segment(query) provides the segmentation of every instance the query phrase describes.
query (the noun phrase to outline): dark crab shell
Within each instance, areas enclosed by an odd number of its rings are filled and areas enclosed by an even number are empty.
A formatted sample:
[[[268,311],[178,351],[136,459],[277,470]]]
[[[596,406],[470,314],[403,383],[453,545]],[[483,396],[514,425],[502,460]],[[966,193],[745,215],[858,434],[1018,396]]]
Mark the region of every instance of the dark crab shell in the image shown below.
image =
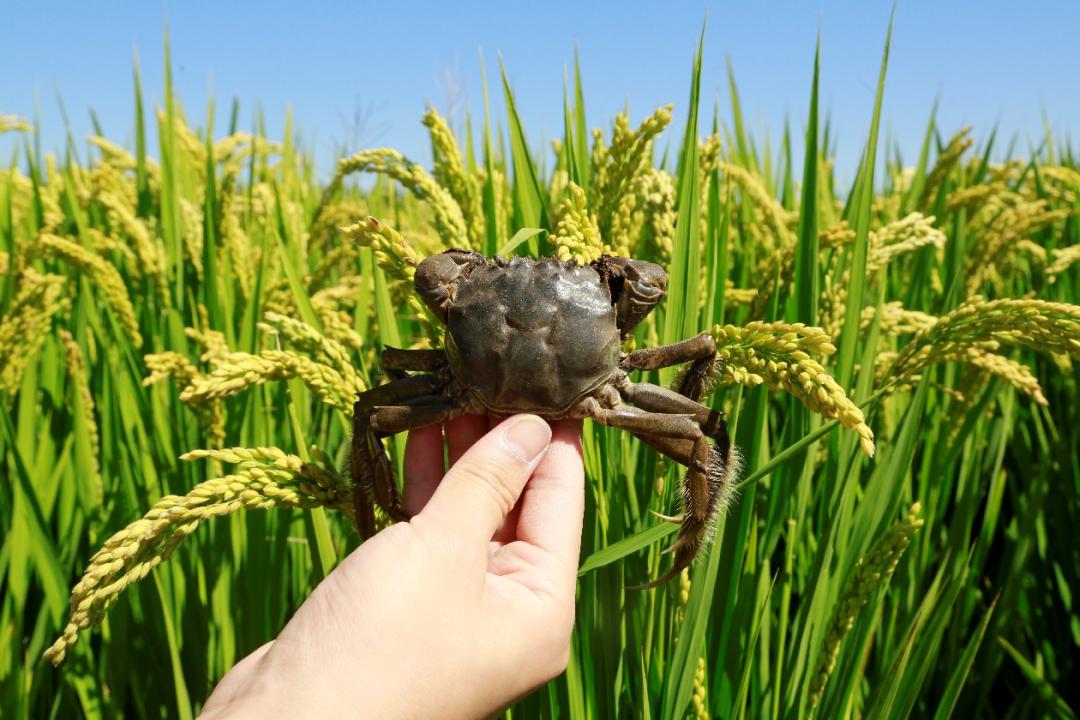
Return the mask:
[[[459,280],[447,308],[446,350],[452,373],[491,413],[503,414],[527,412],[550,417],[557,417],[608,380],[619,365],[620,337],[611,291],[606,280],[594,265],[579,266],[552,258],[537,259],[517,257],[481,264]]]

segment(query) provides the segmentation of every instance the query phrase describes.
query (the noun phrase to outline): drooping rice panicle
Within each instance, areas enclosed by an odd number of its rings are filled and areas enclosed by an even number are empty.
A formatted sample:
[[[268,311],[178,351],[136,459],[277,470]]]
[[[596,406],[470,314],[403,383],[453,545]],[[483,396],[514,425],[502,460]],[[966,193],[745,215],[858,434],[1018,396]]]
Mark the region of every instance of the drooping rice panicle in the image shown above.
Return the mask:
[[[344,413],[351,415],[356,390],[333,368],[294,352],[277,350],[265,350],[258,354],[232,352],[222,359],[210,374],[197,376],[181,393],[180,399],[186,403],[195,404],[214,399],[228,397],[251,387],[270,381],[298,378],[325,403],[339,409]]]
[[[43,234],[37,238],[36,243],[40,249],[69,263],[79,271],[87,273],[102,293],[136,348],[143,344],[134,307],[122,278],[114,265],[81,245],[69,239],[49,234]]]
[[[810,687],[810,706],[815,709],[820,701],[829,678],[835,668],[841,644],[845,636],[852,628],[859,613],[876,590],[887,587],[898,564],[913,536],[925,523],[920,517],[922,504],[915,502],[901,521],[889,528],[859,560],[845,584],[839,599],[832,612],[825,634],[825,638],[814,665]]]
[[[348,175],[360,172],[373,172],[394,179],[420,199],[426,200],[433,214],[433,224],[446,247],[458,246],[470,236],[460,207],[448,190],[443,187],[422,167],[412,162],[395,150],[386,147],[359,152],[339,161],[336,174],[324,193],[323,198],[316,212],[312,225],[316,225],[323,209],[337,192]]]
[[[1006,299],[990,301],[975,295],[950,312],[920,330],[890,366],[887,376],[895,383],[910,384],[925,368],[937,363],[953,361],[971,363],[1005,380],[1044,405],[1046,400],[1037,381],[1027,368],[999,354],[1002,346],[1022,346],[1041,352],[1080,358],[1080,306],[1034,299]]]
[[[875,306],[867,306],[863,311],[860,326],[865,330],[877,315],[879,316],[879,331],[887,335],[903,335],[915,333],[933,326],[937,322],[938,318],[923,312],[904,308],[900,301],[894,301],[882,305],[879,314]]]
[[[268,311],[265,317],[266,322],[259,326],[265,333],[280,335],[286,345],[307,353],[318,356],[337,372],[352,389],[353,394],[361,392],[367,388],[360,378],[346,348],[339,342],[321,334],[314,328],[300,320]]]
[[[11,132],[31,132],[33,128],[28,121],[20,117],[14,115],[0,114],[0,134]]]
[[[836,351],[829,338],[820,328],[780,322],[766,323],[755,321],[741,328],[730,325],[714,327],[712,332],[717,345],[717,382],[721,384],[740,383],[751,387],[762,384],[774,390],[784,390],[792,394],[811,410],[829,419],[835,419],[858,434],[863,451],[871,457],[874,453],[874,436],[861,411],[815,358],[830,355]]]
[[[1046,266],[1045,271],[1047,278],[1050,283],[1056,282],[1059,276],[1065,272],[1077,262],[1080,261],[1080,243],[1055,250],[1053,254],[1053,261]]]
[[[195,531],[201,522],[230,514],[242,509],[299,508],[325,506],[345,509],[351,505],[351,491],[332,469],[312,466],[299,458],[272,447],[222,450],[196,450],[181,457],[185,460],[208,458],[238,465],[236,473],[200,483],[184,496],[165,495],[142,518],[110,537],[92,558],[82,578],[72,591],[70,601],[71,613],[62,635],[44,652],[44,659],[58,666],[78,639],[79,632],[99,623],[124,590],[147,575],[159,564],[169,558],[183,540]],[[328,485],[327,477],[338,481]]]
[[[965,152],[973,145],[974,141],[970,136],[971,128],[965,127],[955,134],[938,156],[937,160],[926,180],[915,207],[925,210],[929,209],[933,200],[937,194],[948,175],[959,162]]]
[[[58,334],[64,349],[67,377],[73,386],[73,390],[80,398],[85,423],[90,444],[93,480],[92,485],[95,490],[97,503],[103,501],[100,459],[100,436],[95,415],[95,405],[87,374],[87,368],[84,355],[80,346],[70,332],[62,328]]]
[[[718,162],[720,172],[729,177],[747,196],[753,203],[755,208],[762,213],[765,228],[755,229],[758,238],[762,243],[766,254],[771,255],[795,244],[796,236],[791,228],[794,218],[770,193],[761,178],[739,165],[729,162]]]
[[[14,392],[22,381],[23,375],[29,363],[35,361],[49,333],[54,318],[70,306],[70,300],[63,295],[65,279],[57,275],[39,273],[31,268],[25,268],[19,278],[18,292],[0,321],[0,391]]]
[[[371,248],[379,265],[387,274],[388,278],[411,284],[417,267],[423,258],[396,230],[380,222],[375,218],[370,216],[351,225],[340,228],[341,234],[363,246]]]
[[[460,207],[468,233],[469,246],[478,252],[483,246],[485,235],[485,224],[481,201],[481,188],[475,176],[470,176],[466,171],[458,144],[445,119],[440,116],[434,108],[430,108],[424,115],[422,121],[425,126],[429,128],[435,164],[434,175],[437,182],[447,190]]]
[[[411,291],[416,268],[424,258],[392,228],[369,216],[365,219],[340,229],[343,236],[371,249],[380,268],[386,272],[388,278],[403,284],[407,291],[407,303],[424,325],[429,337],[436,340],[439,336],[441,324],[428,307]]]

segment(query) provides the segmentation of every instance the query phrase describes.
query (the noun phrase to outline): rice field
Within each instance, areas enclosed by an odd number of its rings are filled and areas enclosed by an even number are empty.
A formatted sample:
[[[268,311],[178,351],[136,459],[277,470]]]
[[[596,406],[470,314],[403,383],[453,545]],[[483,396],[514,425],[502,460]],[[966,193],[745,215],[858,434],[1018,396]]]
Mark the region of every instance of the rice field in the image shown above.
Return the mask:
[[[687,124],[673,128],[668,106],[641,118],[588,116],[582,68],[569,75],[562,137],[550,147],[535,144],[505,74],[490,91],[505,94],[506,117],[445,118],[432,108],[419,119],[430,131],[433,165],[386,148],[356,149],[327,181],[290,122],[280,139],[241,125],[237,106],[194,114],[173,95],[167,56],[163,106],[149,105],[134,74],[134,143],[70,137],[63,153],[42,153],[32,120],[0,115],[0,132],[22,134],[0,177],[0,712],[5,717],[193,717],[228,668],[274,635],[324,575],[356,546],[347,458],[354,393],[379,383],[381,347],[439,347],[442,331],[409,290],[417,261],[447,247],[588,261],[606,252],[653,260],[669,270],[669,295],[627,343],[649,347],[710,331],[721,351],[707,404],[725,410],[745,464],[737,496],[703,558],[671,583],[645,592],[626,589],[662,575],[676,527],[653,516],[678,512],[680,469],[625,433],[585,423],[587,502],[573,647],[566,673],[506,711],[510,718],[1075,717],[1080,614],[1073,603],[1080,567],[1074,529],[1080,526],[1080,373],[1080,166],[1073,146],[1049,135],[1027,144],[980,129],[938,127],[931,113],[919,155],[910,158],[878,139],[887,45],[865,137],[835,137],[819,108],[817,59],[807,59],[811,104],[780,138],[754,136],[743,121],[735,77],[721,115],[700,103],[701,48],[672,102],[685,102]],[[832,164],[839,143],[856,144],[863,159],[852,185],[839,185]],[[404,437],[388,441],[400,474]],[[675,370],[650,378],[671,385]]]

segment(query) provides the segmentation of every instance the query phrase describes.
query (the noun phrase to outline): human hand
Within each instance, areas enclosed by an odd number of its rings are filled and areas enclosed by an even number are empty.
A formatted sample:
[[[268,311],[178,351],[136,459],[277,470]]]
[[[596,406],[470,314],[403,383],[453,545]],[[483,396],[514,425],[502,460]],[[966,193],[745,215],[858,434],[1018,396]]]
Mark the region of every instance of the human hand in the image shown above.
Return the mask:
[[[475,718],[489,715],[562,672],[568,663],[584,504],[584,489],[579,420],[547,423],[535,416],[517,415],[490,428],[487,417],[463,416],[446,425],[446,440],[451,468],[443,477],[443,438],[439,426],[412,431],[406,444],[404,505],[413,520],[386,528],[349,555],[313,592],[277,637],[237,664],[221,681],[206,704],[203,717],[256,717]]]

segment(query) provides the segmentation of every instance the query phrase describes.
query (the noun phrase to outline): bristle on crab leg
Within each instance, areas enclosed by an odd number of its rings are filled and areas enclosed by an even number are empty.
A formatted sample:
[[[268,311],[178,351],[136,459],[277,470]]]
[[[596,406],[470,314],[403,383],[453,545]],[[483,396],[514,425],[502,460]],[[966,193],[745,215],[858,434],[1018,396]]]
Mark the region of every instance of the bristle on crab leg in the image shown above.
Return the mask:
[[[695,516],[688,479],[683,483],[684,516],[678,520],[681,526],[679,537],[660,554],[675,554],[673,566],[658,579],[629,589],[642,590],[658,587],[677,576],[682,570],[690,566],[701,550],[711,539],[718,518],[732,500],[735,482],[741,467],[741,458],[735,446],[730,446],[725,458],[718,447],[711,446],[708,473],[708,494],[706,511],[701,517]],[[665,520],[675,520],[654,512],[659,517]]]

